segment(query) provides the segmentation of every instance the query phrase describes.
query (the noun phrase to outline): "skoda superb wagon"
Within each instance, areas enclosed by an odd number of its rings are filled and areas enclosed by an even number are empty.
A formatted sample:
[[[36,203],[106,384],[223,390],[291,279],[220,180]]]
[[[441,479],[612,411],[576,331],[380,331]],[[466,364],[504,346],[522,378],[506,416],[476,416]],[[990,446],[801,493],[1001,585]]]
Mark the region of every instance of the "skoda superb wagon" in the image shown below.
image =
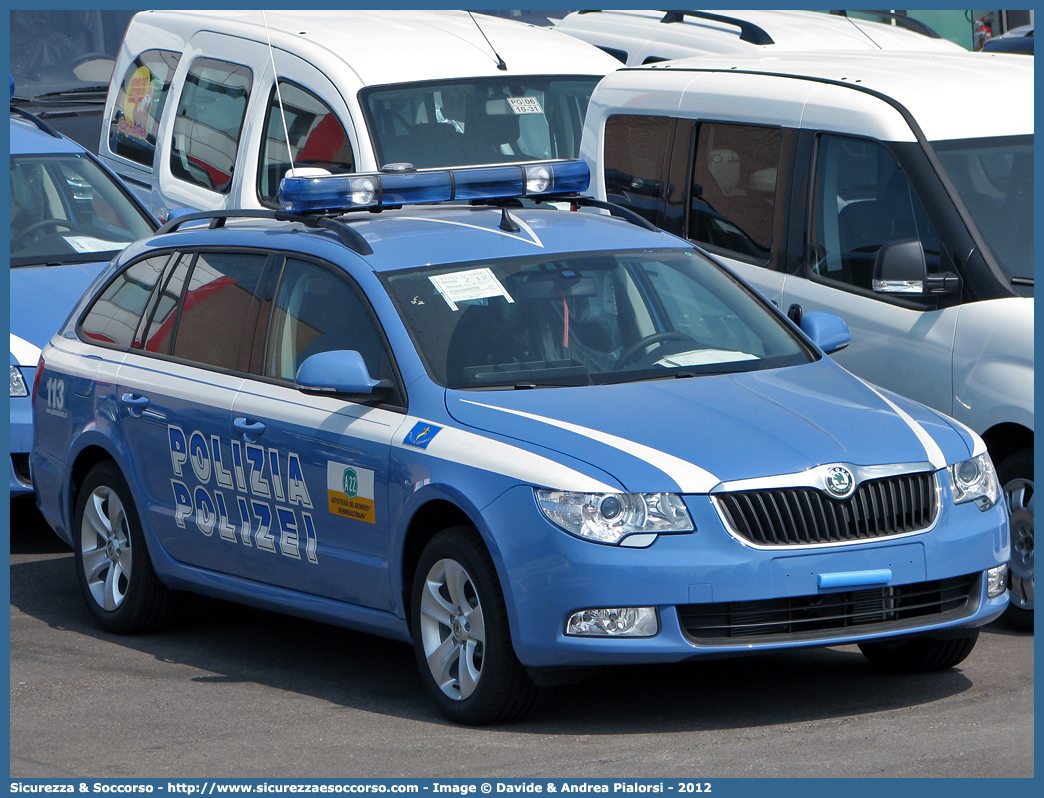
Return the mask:
[[[542,686],[580,677],[588,666],[666,662],[792,647],[857,643],[872,663],[897,672],[955,667],[972,651],[980,627],[1005,610],[1010,531],[995,472],[981,438],[952,419],[856,379],[826,356],[850,339],[844,323],[830,312],[806,313],[798,327],[715,259],[626,211],[574,196],[589,180],[582,162],[460,170],[285,178],[282,211],[216,211],[184,216],[128,249],[105,271],[43,352],[33,391],[36,424],[32,466],[40,511],[75,552],[76,573],[88,606],[102,628],[126,634],[160,626],[172,617],[179,591],[194,591],[413,643],[422,680],[444,714],[465,724],[504,721],[526,713]],[[541,207],[540,199],[611,209],[614,216]],[[472,204],[413,204],[455,199]]]

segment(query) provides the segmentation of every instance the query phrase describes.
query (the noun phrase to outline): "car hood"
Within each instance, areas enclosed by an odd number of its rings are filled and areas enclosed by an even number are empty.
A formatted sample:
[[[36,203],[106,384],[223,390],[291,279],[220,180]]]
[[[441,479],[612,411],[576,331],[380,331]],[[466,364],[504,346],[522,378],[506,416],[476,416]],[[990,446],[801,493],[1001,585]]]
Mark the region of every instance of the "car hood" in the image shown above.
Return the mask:
[[[108,262],[92,262],[82,264],[42,267],[27,267],[10,270],[10,308],[11,364],[35,367],[41,349],[62,326],[72,309],[97,276],[108,266]]]
[[[971,457],[976,444],[972,435],[938,413],[860,381],[826,358],[817,363],[783,369],[613,385],[483,392],[447,391],[448,413],[460,423],[582,460],[616,477],[627,491],[705,493],[723,482],[800,473],[816,467],[838,463],[859,466],[924,463],[934,469]]]

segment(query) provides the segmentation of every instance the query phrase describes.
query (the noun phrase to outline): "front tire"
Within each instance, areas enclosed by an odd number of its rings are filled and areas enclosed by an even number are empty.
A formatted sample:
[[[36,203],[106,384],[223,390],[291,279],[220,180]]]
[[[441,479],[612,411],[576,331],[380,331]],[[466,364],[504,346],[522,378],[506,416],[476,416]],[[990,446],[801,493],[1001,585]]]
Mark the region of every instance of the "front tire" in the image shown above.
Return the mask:
[[[866,658],[877,668],[894,673],[917,673],[942,670],[954,667],[966,659],[973,649],[979,636],[979,630],[975,629],[963,637],[941,639],[923,638],[903,639],[859,644],[859,648]]]
[[[1011,544],[1012,549],[1009,576],[1009,592],[1010,604],[1003,617],[1012,625],[1020,629],[1029,630],[1033,629],[1034,575],[1034,541],[1033,537],[1034,515],[1033,449],[1025,449],[1008,456],[998,467],[998,476],[1010,514]]]
[[[511,642],[504,598],[491,558],[474,527],[469,525],[448,529],[435,536],[424,549],[415,572],[411,604],[411,615],[415,654],[423,682],[442,712],[453,721],[470,726],[513,720],[525,715],[536,703],[538,690],[515,655]]]
[[[74,516],[74,559],[79,583],[88,607],[100,626],[110,632],[125,634],[147,631],[168,622],[174,612],[174,601],[170,590],[159,581],[152,566],[137,511],[127,483],[117,466],[110,460],[95,466],[88,474],[80,490]]]

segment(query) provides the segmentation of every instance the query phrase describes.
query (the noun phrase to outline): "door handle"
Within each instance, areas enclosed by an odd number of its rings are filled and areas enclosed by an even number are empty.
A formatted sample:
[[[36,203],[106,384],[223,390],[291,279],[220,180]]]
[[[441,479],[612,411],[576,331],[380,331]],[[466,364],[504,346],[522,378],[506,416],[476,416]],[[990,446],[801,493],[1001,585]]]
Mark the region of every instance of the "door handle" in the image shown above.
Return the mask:
[[[148,397],[128,392],[121,395],[120,399],[122,403],[128,407],[128,411],[131,416],[136,418],[141,416],[142,412],[147,408],[150,402]]]
[[[246,417],[239,417],[234,419],[233,423],[235,428],[241,432],[250,435],[261,435],[266,430],[266,425],[261,422],[256,422],[252,423],[247,421]]]

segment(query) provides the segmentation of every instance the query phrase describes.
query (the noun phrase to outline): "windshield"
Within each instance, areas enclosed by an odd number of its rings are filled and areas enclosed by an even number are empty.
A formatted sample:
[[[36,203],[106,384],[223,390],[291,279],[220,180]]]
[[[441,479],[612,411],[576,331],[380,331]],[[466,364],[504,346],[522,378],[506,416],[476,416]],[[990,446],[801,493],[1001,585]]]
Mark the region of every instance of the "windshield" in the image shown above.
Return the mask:
[[[130,242],[151,234],[153,227],[150,221],[104,171],[87,156],[79,154],[11,156],[10,169],[10,254],[12,267],[46,264],[110,260]]]
[[[933,148],[972,216],[977,227],[1007,278],[1018,293],[1032,295],[1034,237],[1033,192],[1033,135],[932,142]]]
[[[417,169],[579,157],[579,146],[589,98],[600,77],[561,77],[535,76],[511,78],[475,78],[466,80],[410,84],[364,89],[361,95],[379,164],[412,163]]]
[[[432,378],[450,388],[519,388],[604,383],[762,369],[810,362],[811,356],[793,334],[735,278],[694,251],[632,251],[489,261],[425,268],[382,275]]]

